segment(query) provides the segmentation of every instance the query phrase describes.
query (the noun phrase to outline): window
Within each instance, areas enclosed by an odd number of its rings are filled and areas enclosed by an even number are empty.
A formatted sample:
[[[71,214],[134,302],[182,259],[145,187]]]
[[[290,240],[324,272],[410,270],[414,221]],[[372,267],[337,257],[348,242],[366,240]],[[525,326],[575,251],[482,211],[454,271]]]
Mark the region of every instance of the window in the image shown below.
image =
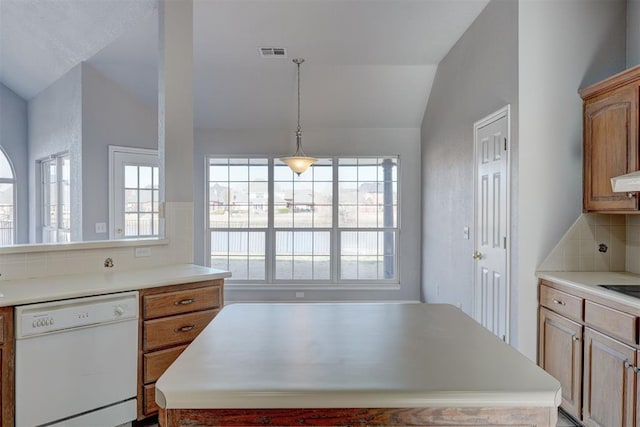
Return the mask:
[[[15,178],[12,166],[5,152],[0,147],[0,246],[13,245],[15,238],[15,213],[14,209],[15,203]]]
[[[266,283],[304,283],[397,282],[398,186],[398,157],[351,158],[323,158],[298,178],[280,159],[264,158],[209,158],[207,170],[207,241],[210,267],[232,271],[231,281]]]
[[[65,242],[69,242],[71,237],[70,212],[70,160],[68,152],[67,153],[51,156],[47,159],[41,161],[41,202],[42,224],[42,243]]]
[[[159,236],[159,159],[157,150],[127,147],[109,146],[110,194],[110,239],[124,239]]]

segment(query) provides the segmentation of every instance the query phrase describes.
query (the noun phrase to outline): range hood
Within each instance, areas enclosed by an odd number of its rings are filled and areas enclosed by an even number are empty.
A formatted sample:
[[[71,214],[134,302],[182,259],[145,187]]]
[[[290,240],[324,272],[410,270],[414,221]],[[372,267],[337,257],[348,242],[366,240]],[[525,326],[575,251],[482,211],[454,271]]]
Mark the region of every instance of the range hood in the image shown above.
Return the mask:
[[[640,171],[638,171],[611,178],[611,183],[613,192],[640,192]]]

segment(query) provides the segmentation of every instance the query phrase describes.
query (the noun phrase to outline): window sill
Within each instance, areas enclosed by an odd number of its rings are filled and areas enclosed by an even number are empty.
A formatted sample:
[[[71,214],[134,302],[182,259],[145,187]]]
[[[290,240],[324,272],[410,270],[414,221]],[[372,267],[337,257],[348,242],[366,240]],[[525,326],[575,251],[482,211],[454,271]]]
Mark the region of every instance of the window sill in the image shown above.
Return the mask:
[[[280,284],[233,283],[225,282],[225,289],[236,291],[270,291],[285,290],[289,291],[294,290],[335,291],[385,291],[400,290],[401,286],[400,283],[387,283],[377,284],[367,283],[331,284],[329,283],[315,284],[304,283]]]

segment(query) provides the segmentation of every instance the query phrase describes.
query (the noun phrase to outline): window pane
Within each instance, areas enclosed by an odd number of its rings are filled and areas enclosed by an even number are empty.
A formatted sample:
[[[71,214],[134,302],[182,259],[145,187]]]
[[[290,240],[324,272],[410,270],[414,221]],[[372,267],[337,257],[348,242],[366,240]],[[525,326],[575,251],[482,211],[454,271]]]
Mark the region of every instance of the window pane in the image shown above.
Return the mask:
[[[138,213],[125,213],[125,236],[138,236]]]
[[[153,218],[152,214],[147,213],[143,213],[139,215],[139,236],[151,236],[153,233]]]
[[[274,165],[276,178],[274,182],[274,223],[275,227],[299,228],[332,227],[332,194],[333,190],[332,183],[332,159],[319,159],[315,166],[298,177],[291,173],[288,167],[277,159]],[[287,168],[288,172],[283,170]]]
[[[331,232],[327,231],[284,231],[276,233],[276,278],[280,280],[330,280],[330,238]]]
[[[130,165],[125,165],[125,188],[138,188],[138,167]]]
[[[396,254],[395,231],[360,231],[356,232],[341,232],[341,255],[340,259],[341,271],[341,279],[346,280],[391,280],[397,277],[395,271]]]
[[[143,189],[149,189],[153,188],[152,181],[152,167],[146,166],[139,166],[139,187]]]
[[[10,183],[2,183],[0,186],[0,245],[4,246],[14,244],[13,234],[14,236],[14,184]]]
[[[138,210],[138,191],[134,189],[132,190],[125,190],[125,212],[137,212]]]
[[[6,155],[3,150],[0,150],[0,178],[10,179],[14,178],[12,169],[10,165],[9,161]]]

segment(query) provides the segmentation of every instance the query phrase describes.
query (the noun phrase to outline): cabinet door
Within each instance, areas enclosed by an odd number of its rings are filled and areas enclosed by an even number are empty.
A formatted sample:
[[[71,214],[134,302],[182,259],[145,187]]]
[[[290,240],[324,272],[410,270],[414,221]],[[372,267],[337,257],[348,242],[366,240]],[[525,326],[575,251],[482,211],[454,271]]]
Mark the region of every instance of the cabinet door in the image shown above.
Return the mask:
[[[577,419],[581,419],[582,377],[582,326],[544,308],[540,308],[539,327],[540,340],[539,345],[539,365],[561,383],[562,391],[562,408]]]
[[[584,211],[611,211],[638,210],[638,197],[629,198],[626,193],[612,193],[610,178],[638,170],[638,85],[631,85],[586,101],[584,105],[584,158],[583,195]]]
[[[585,426],[610,427],[634,427],[634,394],[636,386],[636,377],[633,367],[635,363],[635,350],[628,346],[594,331],[589,328],[585,328],[584,341],[585,346],[584,369],[584,386],[583,419]]]

